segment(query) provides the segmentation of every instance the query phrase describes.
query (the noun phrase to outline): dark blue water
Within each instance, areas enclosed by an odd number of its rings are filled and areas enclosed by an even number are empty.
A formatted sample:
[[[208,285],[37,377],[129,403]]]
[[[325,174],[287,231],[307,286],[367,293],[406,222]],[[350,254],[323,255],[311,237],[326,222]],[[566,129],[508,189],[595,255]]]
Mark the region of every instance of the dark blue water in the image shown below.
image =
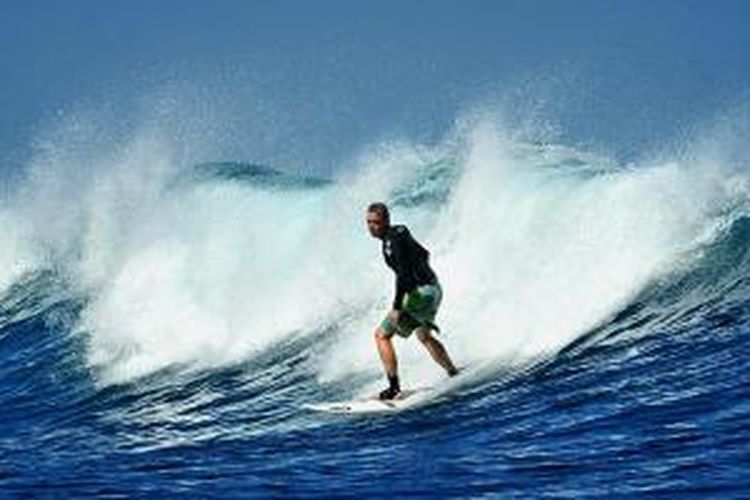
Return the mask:
[[[555,355],[519,369],[499,366],[479,381],[434,404],[390,416],[349,417],[315,414],[301,408],[302,404],[336,396],[342,382],[319,385],[315,377],[314,355],[336,334],[335,326],[286,338],[243,364],[200,372],[173,366],[124,384],[98,386],[87,364],[84,339],[71,331],[87,300],[71,292],[64,279],[50,271],[31,273],[7,291],[0,304],[0,494],[69,497],[101,495],[148,496],[156,494],[235,497],[374,496],[420,496],[583,497],[661,495],[666,497],[737,498],[750,496],[750,278],[750,220],[741,218],[713,244],[694,267],[655,282],[614,315]]]

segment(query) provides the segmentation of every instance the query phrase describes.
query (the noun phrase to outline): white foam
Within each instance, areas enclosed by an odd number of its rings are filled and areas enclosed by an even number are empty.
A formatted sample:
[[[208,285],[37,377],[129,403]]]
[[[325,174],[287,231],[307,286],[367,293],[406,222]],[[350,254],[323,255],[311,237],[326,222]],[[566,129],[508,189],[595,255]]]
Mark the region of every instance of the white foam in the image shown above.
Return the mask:
[[[444,288],[444,300],[438,320],[443,329],[443,338],[458,365],[494,361],[514,363],[552,354],[626,304],[644,286],[692,257],[700,243],[711,239],[736,198],[748,199],[741,179],[727,177],[713,165],[686,165],[676,162],[645,164],[632,168],[615,168],[612,161],[563,148],[523,146],[506,140],[501,131],[485,124],[472,129],[462,160],[463,173],[448,203],[429,220],[404,210],[396,210],[395,219],[409,223],[415,235],[433,250],[432,261]],[[353,371],[380,368],[371,333],[389,305],[381,299],[361,318],[343,326],[346,336],[323,357],[322,381],[340,378]],[[430,384],[443,374],[415,339],[396,342],[404,375],[411,384]],[[383,279],[382,287],[390,288],[390,279]]]
[[[435,147],[385,144],[362,156],[334,185],[316,189],[271,190],[252,185],[222,181],[191,185],[172,182],[183,168],[169,142],[149,128],[109,147],[45,147],[37,159],[15,217],[32,229],[25,235],[16,221],[0,219],[14,243],[0,248],[0,262],[18,263],[18,255],[32,255],[46,249],[90,297],[77,329],[88,338],[88,357],[104,383],[128,380],[174,364],[213,367],[245,359],[294,333],[309,334],[331,326],[338,334],[318,358],[320,380],[342,379],[353,373],[380,373],[371,333],[391,304],[393,276],[383,263],[378,242],[367,235],[363,212],[369,201],[389,199],[394,192],[423,177],[433,163],[450,155],[460,171],[447,203],[394,207],[394,222],[405,222],[429,249],[446,294],[439,318],[447,345],[459,364],[526,359],[554,352],[622,306],[649,281],[672,268],[720,223],[724,208],[747,190],[711,167],[663,162],[623,170],[608,160],[560,147],[541,147],[514,143],[495,127],[478,124],[461,137]],[[441,374],[415,339],[398,344],[404,374],[415,383],[430,383]]]
[[[37,250],[31,243],[29,229],[11,210],[0,211],[0,234],[2,234],[2,241],[0,245],[0,293],[25,273],[38,267],[42,257]]]

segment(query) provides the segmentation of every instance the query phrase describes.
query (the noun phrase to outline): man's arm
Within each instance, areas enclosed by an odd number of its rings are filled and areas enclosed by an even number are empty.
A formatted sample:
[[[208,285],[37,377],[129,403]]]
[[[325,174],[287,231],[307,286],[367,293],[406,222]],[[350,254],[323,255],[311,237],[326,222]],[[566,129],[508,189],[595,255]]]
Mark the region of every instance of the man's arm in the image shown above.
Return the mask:
[[[401,304],[406,293],[414,287],[412,268],[413,264],[413,254],[411,246],[412,239],[407,229],[403,228],[393,239],[391,243],[391,247],[396,275],[396,289],[393,304],[393,309],[397,311],[401,310]]]

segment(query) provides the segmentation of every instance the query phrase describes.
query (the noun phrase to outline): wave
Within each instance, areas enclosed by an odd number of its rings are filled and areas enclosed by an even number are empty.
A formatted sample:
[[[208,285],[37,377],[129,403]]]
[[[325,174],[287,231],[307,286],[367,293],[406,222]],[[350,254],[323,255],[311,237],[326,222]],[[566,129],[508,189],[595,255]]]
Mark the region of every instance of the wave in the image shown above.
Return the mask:
[[[374,199],[391,203],[396,221],[405,222],[432,253],[432,262],[447,292],[439,319],[452,355],[464,363],[521,363],[611,338],[612,325],[665,301],[684,313],[693,290],[725,290],[746,279],[747,179],[717,162],[689,158],[622,166],[605,157],[558,145],[517,142],[497,127],[482,123],[440,145],[424,146],[401,143],[384,143],[360,155],[353,167],[333,180],[284,173],[249,163],[217,162],[184,168],[166,146],[149,135],[107,151],[49,148],[33,163],[22,196],[4,206],[0,223],[9,235],[1,250],[7,304],[15,304],[22,277],[45,270],[55,273],[81,304],[70,329],[85,343],[86,361],[100,384],[126,382],[172,366],[212,369],[246,360],[287,339],[326,333],[314,355],[319,382],[347,380],[354,375],[378,376],[370,335],[389,303],[393,281],[363,223],[363,209]],[[414,342],[399,347],[414,383],[432,381],[438,374]]]

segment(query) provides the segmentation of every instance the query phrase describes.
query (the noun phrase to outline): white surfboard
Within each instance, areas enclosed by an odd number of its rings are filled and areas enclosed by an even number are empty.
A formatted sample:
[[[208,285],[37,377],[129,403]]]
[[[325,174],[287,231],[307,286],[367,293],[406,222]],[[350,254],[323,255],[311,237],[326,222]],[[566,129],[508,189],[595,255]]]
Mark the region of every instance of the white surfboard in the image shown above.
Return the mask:
[[[470,384],[481,371],[481,365],[472,367],[461,367],[458,375],[438,383],[433,387],[425,387],[404,390],[397,399],[389,400],[380,400],[377,395],[358,399],[339,401],[304,404],[304,408],[319,412],[345,414],[379,414],[392,413],[424,406],[440,400]]]
[[[390,400],[381,400],[376,396],[367,398],[344,401],[325,402],[304,405],[306,408],[311,410],[328,413],[351,414],[384,413],[396,412],[417,406],[429,400],[435,389],[426,387],[422,388],[402,391],[398,398]]]

